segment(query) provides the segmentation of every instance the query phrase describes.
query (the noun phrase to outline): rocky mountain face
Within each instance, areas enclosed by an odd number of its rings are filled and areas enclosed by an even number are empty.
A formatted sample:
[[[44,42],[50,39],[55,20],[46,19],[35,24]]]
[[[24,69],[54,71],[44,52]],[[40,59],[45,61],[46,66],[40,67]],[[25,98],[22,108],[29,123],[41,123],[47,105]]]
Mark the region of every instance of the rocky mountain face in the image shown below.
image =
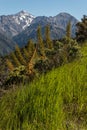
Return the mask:
[[[27,28],[29,26],[30,26],[31,23],[34,18],[34,16],[30,14],[25,11],[20,11],[19,13],[12,15],[6,15],[6,16],[4,15],[0,16],[0,56],[3,56],[9,53],[14,50],[15,46],[15,44],[16,44],[12,38],[13,36],[17,35]]]
[[[5,36],[3,32],[0,32],[0,56],[4,56],[13,51],[15,48],[16,43],[11,39],[6,36]]]
[[[78,21],[76,18],[71,15],[67,13],[61,13],[53,17],[49,17],[41,16],[34,18],[34,19],[31,23],[29,27],[28,27],[23,31],[19,34],[13,38],[15,42],[19,44],[20,47],[25,45],[29,39],[33,39],[36,40],[37,38],[37,32],[36,34],[38,26],[40,25],[42,29],[42,34],[44,39],[45,26],[48,25],[50,25],[51,34],[51,38],[54,39],[59,39],[65,36],[66,31],[66,27],[69,21],[71,22],[71,29],[72,27],[71,31],[72,37],[75,37],[76,25],[76,24]]]
[[[17,35],[28,27],[31,23],[34,18],[34,16],[30,14],[25,11],[20,11],[19,13],[12,15],[5,15],[7,16],[4,15],[0,16],[0,31],[3,31],[8,37],[12,37],[16,35]]]

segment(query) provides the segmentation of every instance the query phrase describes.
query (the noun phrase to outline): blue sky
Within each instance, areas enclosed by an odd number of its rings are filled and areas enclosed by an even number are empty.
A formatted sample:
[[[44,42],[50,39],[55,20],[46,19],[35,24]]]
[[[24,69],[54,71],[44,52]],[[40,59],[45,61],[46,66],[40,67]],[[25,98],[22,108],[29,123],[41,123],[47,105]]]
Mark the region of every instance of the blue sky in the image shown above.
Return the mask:
[[[14,14],[20,11],[21,10],[25,10],[32,14],[36,16],[43,16],[41,15],[50,16],[54,16],[60,13],[61,12],[65,12],[69,13],[74,16],[78,19],[80,20],[85,13],[87,16],[87,0],[0,0],[0,15]]]

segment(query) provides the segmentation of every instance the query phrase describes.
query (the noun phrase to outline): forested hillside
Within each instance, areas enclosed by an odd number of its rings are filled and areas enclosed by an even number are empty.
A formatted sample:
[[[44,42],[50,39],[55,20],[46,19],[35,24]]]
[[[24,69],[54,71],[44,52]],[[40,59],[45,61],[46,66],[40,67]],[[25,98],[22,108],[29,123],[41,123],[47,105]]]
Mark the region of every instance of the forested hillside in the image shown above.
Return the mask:
[[[43,38],[41,32],[41,26],[38,26],[37,31],[37,40],[35,44],[33,41],[34,40],[29,40],[26,46],[20,49],[16,44],[15,51],[8,55],[4,60],[6,64],[6,68],[4,69],[8,70],[8,74],[6,79],[4,81],[1,87],[3,88],[3,86],[7,89],[10,87],[8,86],[15,84],[15,85],[20,83],[21,82],[31,82],[34,78],[38,77],[42,74],[44,73],[44,74],[48,72],[54,68],[56,68],[67,63],[72,62],[75,58],[79,58],[80,54],[79,47],[80,49],[80,47],[76,40],[71,38],[71,23],[69,22],[66,28],[66,34],[65,36],[61,41],[57,40],[52,40],[50,36],[50,27],[48,24],[45,28],[45,34],[44,32],[45,37],[45,41]],[[2,78],[1,80],[3,81]]]

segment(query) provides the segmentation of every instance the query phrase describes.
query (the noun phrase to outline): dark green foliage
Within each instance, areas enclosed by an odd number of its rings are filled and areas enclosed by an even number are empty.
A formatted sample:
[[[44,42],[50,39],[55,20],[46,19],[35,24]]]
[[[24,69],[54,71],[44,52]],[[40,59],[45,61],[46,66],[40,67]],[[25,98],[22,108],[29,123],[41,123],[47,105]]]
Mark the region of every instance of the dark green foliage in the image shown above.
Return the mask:
[[[6,89],[7,89],[13,85],[19,85],[28,83],[32,81],[33,81],[33,80],[37,75],[37,73],[33,68],[31,73],[29,73],[27,71],[27,67],[22,65],[18,67],[17,67],[12,71],[9,72],[9,74],[5,80],[3,84],[3,85],[5,88]]]
[[[55,56],[55,52],[54,49],[50,49],[46,48],[45,51],[47,57],[49,58],[53,56],[54,54]],[[58,51],[58,50],[57,49],[57,51]]]
[[[74,59],[79,56],[80,52],[79,49],[81,48],[77,45],[79,44],[75,41],[77,40],[71,40],[71,45],[70,43],[68,47],[67,50],[68,48],[69,57],[69,61],[73,60]]]
[[[10,71],[13,71],[14,70],[14,66],[11,61],[7,59],[6,62],[8,67]]]
[[[36,62],[34,67],[37,71],[38,70],[39,73],[45,73],[53,68],[50,66],[52,66],[52,62],[51,64],[50,62],[46,57],[45,59],[39,58]]]
[[[54,42],[54,50],[57,50],[57,52],[59,48],[60,50],[63,46],[63,42],[61,42],[57,40],[57,41]]]
[[[25,59],[27,63],[29,60],[29,54],[26,48],[24,46],[23,51],[24,59]]]
[[[19,47],[16,45],[15,49],[16,51],[16,56],[22,65],[25,65],[26,63],[26,61],[23,56],[21,52]]]
[[[33,61],[34,47],[34,46],[32,42],[30,41],[27,47],[28,48],[24,48],[20,49],[19,48],[17,45],[16,48],[15,52],[11,53],[8,60],[7,61],[8,70],[10,70],[10,72],[8,74],[7,78],[5,80],[3,85],[6,86],[8,86],[14,84],[19,84],[17,83],[21,84],[19,83],[24,82],[24,80],[27,82],[29,82],[34,79],[34,78],[36,74],[36,73],[33,69],[33,68],[31,69],[32,73],[29,73],[29,68],[27,67],[29,63],[30,65],[31,58]],[[31,48],[29,49],[28,47],[30,46]],[[33,63],[32,64],[33,66]]]
[[[29,40],[27,44],[27,48],[26,48],[28,52],[29,57],[27,58],[31,58],[34,52],[35,48],[34,44],[32,40]]]
[[[83,42],[87,40],[87,16],[84,15],[82,19],[81,18],[81,22],[78,22],[76,26],[77,26],[76,38],[78,40],[76,41]]]
[[[20,66],[14,69],[14,70],[9,73],[9,75],[4,84],[6,86],[10,86],[8,85],[20,83],[25,81],[26,78],[27,80],[26,74],[26,70],[25,66]]]
[[[17,57],[16,56],[16,55],[13,51],[10,56],[10,58],[11,58],[14,65],[16,67],[20,66],[21,64]]]
[[[64,46],[63,44],[63,47],[62,52],[63,52],[65,57],[63,58],[66,59],[66,63],[68,60],[68,62],[73,60],[74,59],[79,56],[79,51],[80,47],[79,47],[77,42],[75,42],[77,41],[70,38],[66,37],[63,39]]]
[[[4,87],[3,88],[5,87],[3,85],[4,83],[7,78],[9,71],[7,66],[6,63],[7,58],[5,57],[0,57],[0,88]]]

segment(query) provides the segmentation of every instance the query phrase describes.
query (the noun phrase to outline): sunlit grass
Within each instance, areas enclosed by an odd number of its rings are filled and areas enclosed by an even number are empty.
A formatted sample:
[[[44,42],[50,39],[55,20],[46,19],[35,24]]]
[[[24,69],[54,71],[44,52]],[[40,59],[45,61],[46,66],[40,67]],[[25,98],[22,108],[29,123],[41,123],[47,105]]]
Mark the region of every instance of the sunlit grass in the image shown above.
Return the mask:
[[[0,102],[0,128],[3,130],[75,130],[79,130],[83,128],[86,130],[87,128],[86,123],[87,125],[87,120],[86,122],[87,116],[87,56],[86,58],[87,52],[87,45],[86,45],[81,49],[82,53],[82,57],[78,60],[60,67],[57,69],[53,70],[45,75],[41,76],[40,78],[29,85],[22,86],[16,90],[10,92],[3,97]]]

